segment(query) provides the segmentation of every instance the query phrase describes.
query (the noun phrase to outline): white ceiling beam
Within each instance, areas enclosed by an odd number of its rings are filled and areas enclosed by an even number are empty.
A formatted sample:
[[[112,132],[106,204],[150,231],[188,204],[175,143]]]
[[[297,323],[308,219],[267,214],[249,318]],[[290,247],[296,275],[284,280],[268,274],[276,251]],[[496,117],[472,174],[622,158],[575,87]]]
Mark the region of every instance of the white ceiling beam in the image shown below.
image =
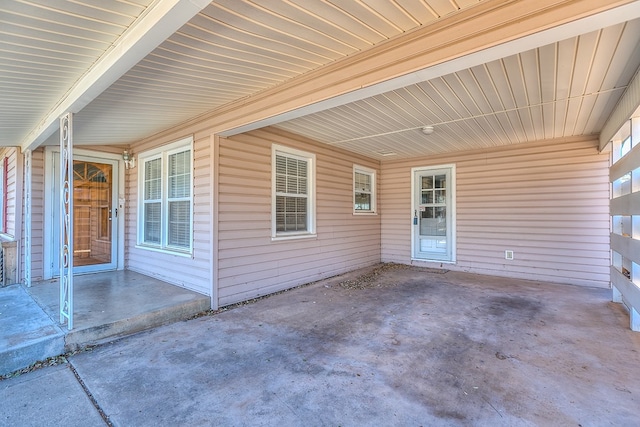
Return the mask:
[[[214,113],[213,120],[207,122],[217,128],[221,136],[230,136],[311,114],[482,64],[494,60],[563,40],[640,17],[640,1],[580,0],[575,1],[539,0],[535,3],[528,0],[496,1],[482,3],[450,18],[452,23],[445,18],[440,24],[424,28],[377,46],[363,53],[307,74],[286,84],[231,104]]]
[[[59,117],[68,112],[77,113],[92,101],[130,69],[209,4],[211,0],[164,0],[156,2],[130,27],[126,30],[113,47],[104,54],[76,83],[67,93],[23,140],[20,145],[23,151],[35,149],[57,130],[59,126]]]

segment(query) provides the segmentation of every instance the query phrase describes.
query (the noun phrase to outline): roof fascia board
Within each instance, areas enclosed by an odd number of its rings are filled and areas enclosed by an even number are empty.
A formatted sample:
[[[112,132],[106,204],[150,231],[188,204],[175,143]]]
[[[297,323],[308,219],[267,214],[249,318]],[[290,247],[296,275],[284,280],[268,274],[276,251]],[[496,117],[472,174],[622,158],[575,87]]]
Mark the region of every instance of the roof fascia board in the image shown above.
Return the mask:
[[[422,28],[374,47],[364,52],[309,73],[284,84],[230,104],[204,117],[196,118],[192,123],[199,123],[226,137],[345,104],[474,66],[585,33],[640,17],[640,0],[613,1],[609,0],[511,0],[488,0],[473,8],[462,11],[433,25]]]
[[[106,52],[96,64],[90,68],[29,134],[24,138],[20,145],[23,150],[33,150],[39,146],[59,128],[59,117],[68,112],[76,113],[86,106],[148,54],[209,4],[211,0],[162,0],[154,3],[152,7],[122,35],[113,48]]]

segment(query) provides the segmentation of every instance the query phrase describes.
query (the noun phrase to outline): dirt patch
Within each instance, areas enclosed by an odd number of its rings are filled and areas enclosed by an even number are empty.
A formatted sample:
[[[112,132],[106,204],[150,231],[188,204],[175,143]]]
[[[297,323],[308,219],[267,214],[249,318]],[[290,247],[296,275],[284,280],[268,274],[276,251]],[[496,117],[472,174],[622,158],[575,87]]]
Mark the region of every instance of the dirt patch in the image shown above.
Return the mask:
[[[392,263],[386,263],[374,268],[372,271],[355,278],[346,280],[339,283],[339,286],[347,290],[379,288],[386,287],[395,286],[399,283],[389,283],[387,282],[383,283],[382,279],[384,278],[383,274],[392,270],[403,270],[411,268],[410,266]]]
[[[21,375],[27,373],[43,368],[60,365],[67,364],[68,362],[68,357],[84,352],[92,351],[95,346],[85,346],[83,348],[68,352],[64,354],[47,358],[47,359],[36,362],[27,367],[20,369],[16,371],[0,375],[0,381],[16,377]]]
[[[399,280],[395,280],[393,276],[385,275],[391,271],[414,271],[430,273],[443,274],[449,270],[444,270],[411,266],[409,265],[393,263],[385,263],[375,267],[372,271],[352,279],[345,280],[339,283],[339,286],[348,290],[357,290],[394,287],[407,280],[404,277]]]

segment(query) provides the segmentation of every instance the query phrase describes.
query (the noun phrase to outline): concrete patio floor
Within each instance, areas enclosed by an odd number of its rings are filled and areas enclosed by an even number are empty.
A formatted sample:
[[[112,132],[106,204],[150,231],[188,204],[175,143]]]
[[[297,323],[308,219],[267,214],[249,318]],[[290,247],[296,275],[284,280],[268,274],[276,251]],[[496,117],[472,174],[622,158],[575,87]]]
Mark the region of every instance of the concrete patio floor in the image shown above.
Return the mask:
[[[583,426],[601,425],[640,426],[640,334],[629,331],[627,314],[622,306],[610,302],[610,290],[524,281],[503,278],[384,265],[325,280],[214,315],[171,324],[125,338],[70,357],[68,366],[44,369],[0,382],[0,400],[3,404],[0,425],[43,425],[52,406],[60,409],[66,425],[79,425],[99,413],[94,409],[87,415],[87,392],[110,423],[123,426],[196,425],[360,426],[364,425]],[[87,388],[54,386],[74,379],[75,374]],[[80,402],[84,416],[73,409],[74,401]]]
[[[69,332],[65,326],[60,327],[65,331],[65,346],[68,351],[85,345],[98,343],[106,339],[110,339],[186,318],[210,308],[210,298],[192,291],[172,285],[157,279],[127,270],[107,272],[74,276],[74,328]],[[33,298],[54,321],[59,320],[59,283],[57,279],[52,281],[38,282],[27,290]]]
[[[0,289],[0,375],[24,368],[35,362],[76,349],[179,320],[183,320],[208,309],[211,305],[209,297],[130,271],[113,271],[74,276],[74,328],[70,331],[59,323],[59,281],[55,280],[36,282],[29,289],[18,284]]]

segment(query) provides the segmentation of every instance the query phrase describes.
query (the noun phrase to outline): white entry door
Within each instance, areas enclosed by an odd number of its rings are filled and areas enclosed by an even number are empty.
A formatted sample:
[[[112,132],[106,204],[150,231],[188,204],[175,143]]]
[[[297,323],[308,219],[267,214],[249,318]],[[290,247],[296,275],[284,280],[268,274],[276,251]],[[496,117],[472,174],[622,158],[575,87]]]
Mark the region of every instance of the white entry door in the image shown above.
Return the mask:
[[[453,179],[454,175],[453,166],[433,168],[421,168],[413,170],[413,198],[412,255],[413,259],[451,262],[455,261],[454,242],[454,216]]]
[[[89,273],[116,269],[118,264],[118,187],[118,161],[77,155],[73,160],[73,198],[74,202],[73,215],[73,261],[74,273]],[[54,151],[50,157],[49,179],[51,184],[48,210],[51,238],[49,242],[50,277],[59,276],[59,256],[60,252],[59,235],[60,202],[59,153]]]

